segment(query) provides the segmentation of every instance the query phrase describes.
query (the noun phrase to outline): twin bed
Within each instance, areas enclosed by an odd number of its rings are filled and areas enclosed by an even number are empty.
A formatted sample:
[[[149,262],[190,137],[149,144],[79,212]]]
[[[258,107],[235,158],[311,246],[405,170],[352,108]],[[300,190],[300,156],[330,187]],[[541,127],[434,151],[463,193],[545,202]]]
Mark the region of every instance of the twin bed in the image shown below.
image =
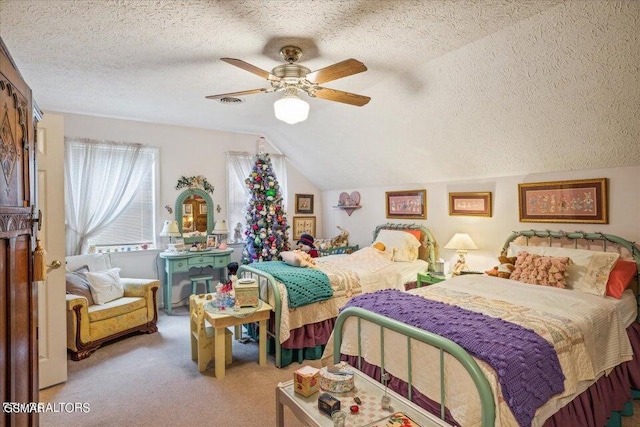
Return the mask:
[[[638,321],[637,277],[640,252],[633,242],[612,235],[539,231],[515,232],[505,243],[504,254],[519,256],[514,277],[531,282],[548,281],[540,266],[551,258],[561,259],[566,268],[566,288],[538,285],[517,280],[479,275],[458,276],[437,284],[404,292],[388,289],[354,297],[342,309],[323,357],[323,364],[345,360],[379,381],[383,375],[390,377],[390,387],[452,425],[474,426],[594,426],[615,425],[621,415],[631,411],[632,389],[640,389],[640,325]],[[530,260],[538,275],[536,280],[526,279],[527,257],[536,253]],[[621,275],[619,266],[625,265],[626,272]],[[559,276],[553,268],[549,274]]]
[[[319,359],[328,341],[340,308],[344,306],[352,297],[384,289],[397,289],[403,291],[406,284],[416,281],[417,273],[432,269],[437,250],[434,238],[427,228],[415,225],[387,224],[376,227],[374,234],[374,241],[387,242],[386,250],[380,251],[371,247],[365,247],[351,254],[333,255],[314,258],[318,268],[328,276],[333,292],[331,298],[291,308],[292,301],[287,287],[271,273],[262,269],[262,264],[272,265],[270,262],[239,266],[238,277],[255,277],[260,285],[261,299],[267,301],[274,309],[269,325],[269,346],[275,355],[275,363],[277,367],[282,367],[296,361]],[[404,253],[394,252],[391,246],[401,246],[406,240],[416,244]]]

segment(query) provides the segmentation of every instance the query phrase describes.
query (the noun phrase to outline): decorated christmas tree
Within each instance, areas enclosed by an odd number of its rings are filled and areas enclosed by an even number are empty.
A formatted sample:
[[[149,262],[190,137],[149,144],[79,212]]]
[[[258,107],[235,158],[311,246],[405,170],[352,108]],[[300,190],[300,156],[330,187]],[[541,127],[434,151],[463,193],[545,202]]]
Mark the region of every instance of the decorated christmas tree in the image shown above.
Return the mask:
[[[281,189],[276,178],[270,158],[267,153],[258,153],[251,175],[244,181],[251,194],[246,213],[246,241],[243,253],[243,263],[275,260],[279,259],[280,252],[289,250],[289,245],[287,233],[288,226],[283,204]]]

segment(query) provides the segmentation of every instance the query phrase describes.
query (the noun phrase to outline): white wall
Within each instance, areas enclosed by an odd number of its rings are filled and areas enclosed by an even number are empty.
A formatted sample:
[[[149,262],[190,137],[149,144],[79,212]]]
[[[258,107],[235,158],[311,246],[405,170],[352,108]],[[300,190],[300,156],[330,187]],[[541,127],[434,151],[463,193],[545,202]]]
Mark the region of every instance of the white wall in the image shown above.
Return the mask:
[[[290,225],[295,214],[294,206],[296,193],[315,194],[314,215],[317,219],[316,237],[326,238],[338,235],[337,225],[349,230],[351,243],[363,246],[371,243],[372,233],[376,226],[390,221],[385,216],[385,191],[396,190],[427,189],[427,219],[423,221],[405,220],[391,222],[421,223],[432,231],[440,247],[440,256],[453,263],[456,257],[453,250],[441,249],[455,232],[468,232],[480,249],[467,254],[468,266],[474,270],[487,270],[496,264],[496,256],[504,241],[513,230],[535,229],[599,231],[618,235],[634,241],[640,241],[640,166],[591,170],[583,170],[456,182],[416,183],[412,185],[366,188],[346,188],[340,191],[320,191],[289,163],[288,172],[288,219]],[[143,143],[160,147],[160,187],[157,214],[160,220],[172,217],[163,207],[168,204],[173,208],[175,200],[180,191],[174,189],[179,176],[204,175],[215,188],[212,198],[215,204],[220,204],[223,212],[215,214],[217,218],[224,217],[226,210],[226,186],[225,151],[242,151],[255,152],[258,135],[234,133],[70,114],[65,114],[65,135],[89,138]],[[594,178],[609,177],[609,224],[587,224],[519,223],[517,183]],[[493,216],[489,218],[448,216],[448,192],[491,191],[493,198]],[[113,257],[114,265],[121,266],[124,277],[160,277],[162,270],[156,251],[136,254],[117,254]],[[335,208],[341,191],[351,192],[360,191],[362,208],[348,216],[346,212]],[[185,299],[190,292],[185,275],[173,290],[174,302]],[[234,259],[239,260],[242,247],[235,247]],[[269,145],[265,151],[276,152]]]
[[[467,232],[478,246],[480,250],[468,252],[466,259],[470,269],[484,271],[497,264],[496,258],[505,240],[514,230],[539,229],[597,232],[619,235],[632,241],[640,241],[640,165],[632,167],[573,171],[458,182],[419,183],[402,187],[352,188],[343,190],[349,193],[355,190],[360,191],[362,208],[354,212],[350,218],[344,211],[331,207],[337,203],[340,191],[327,191],[323,193],[324,205],[325,230],[333,230],[332,236],[338,233],[336,226],[341,226],[350,231],[350,244],[367,245],[371,243],[375,226],[389,222],[422,224],[431,230],[440,248],[440,256],[453,264],[456,259],[455,251],[442,248],[456,232]],[[609,178],[608,200],[609,206],[609,224],[525,223],[519,222],[518,199],[518,183],[582,179]],[[427,189],[427,220],[390,220],[386,218],[385,191]],[[493,217],[475,217],[449,216],[448,192],[474,192],[491,191],[493,200]]]
[[[174,218],[163,206],[169,205],[173,210],[177,196],[184,190],[176,190],[175,186],[180,176],[204,175],[215,188],[212,197],[215,206],[221,205],[221,213],[214,211],[215,219],[224,219],[226,214],[226,168],[225,151],[244,151],[255,154],[259,135],[235,133],[99,117],[72,114],[56,113],[64,116],[65,136],[117,141],[142,143],[159,148],[159,187],[156,214],[158,219],[157,226],[161,226],[163,220]],[[162,276],[162,266],[157,257],[158,250],[144,253],[119,253],[112,256],[113,265],[123,268],[121,274],[125,277],[157,278]],[[289,224],[294,216],[295,193],[316,194],[316,207],[321,201],[321,192],[312,184],[292,165],[288,163],[287,168],[288,204],[287,208]],[[180,278],[180,285],[174,285],[173,294],[174,303],[185,299],[189,295],[190,285],[185,276],[174,278],[174,284]],[[235,245],[233,259],[239,262],[243,247]],[[266,152],[277,153],[276,149],[269,142],[265,147]],[[316,209],[317,214],[321,232],[322,219],[319,208]],[[160,239],[159,244],[167,243]]]

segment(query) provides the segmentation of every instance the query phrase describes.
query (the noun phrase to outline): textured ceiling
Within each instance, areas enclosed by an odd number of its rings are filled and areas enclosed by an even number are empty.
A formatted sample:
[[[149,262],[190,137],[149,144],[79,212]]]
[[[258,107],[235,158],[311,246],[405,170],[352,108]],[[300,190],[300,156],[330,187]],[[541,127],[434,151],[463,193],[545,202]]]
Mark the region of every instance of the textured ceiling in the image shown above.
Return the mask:
[[[42,109],[260,134],[265,136],[321,189],[333,190],[358,187],[381,186],[640,164],[640,1],[569,0],[313,1],[189,1],[58,1],[0,0],[0,34]],[[272,104],[281,94],[247,95],[243,104],[225,105],[203,96],[270,86],[257,76],[220,61],[220,57],[239,58],[268,71],[282,62],[277,51],[288,43],[303,48],[301,63],[313,70],[353,57],[365,63],[369,71],[325,84],[329,87],[370,96],[373,100],[363,108],[312,98],[309,120],[292,126],[274,119]]]

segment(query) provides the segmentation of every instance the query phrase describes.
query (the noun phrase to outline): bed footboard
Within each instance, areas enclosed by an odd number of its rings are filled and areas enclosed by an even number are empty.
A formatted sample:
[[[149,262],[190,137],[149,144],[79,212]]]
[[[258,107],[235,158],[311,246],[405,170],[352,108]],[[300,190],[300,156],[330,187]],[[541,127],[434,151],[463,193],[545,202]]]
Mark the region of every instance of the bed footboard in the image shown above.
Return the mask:
[[[444,362],[445,353],[449,354],[459,361],[474,382],[480,398],[481,408],[481,419],[483,427],[490,427],[495,425],[495,409],[494,398],[489,383],[476,362],[462,347],[450,340],[440,336],[357,307],[349,307],[341,312],[337,319],[333,332],[334,340],[333,357],[334,363],[339,363],[341,356],[341,349],[343,330],[346,320],[354,316],[357,320],[358,342],[358,361],[362,360],[360,340],[361,321],[365,320],[380,327],[381,353],[381,370],[385,372],[384,359],[384,330],[387,329],[407,336],[407,357],[408,399],[412,401],[412,384],[411,379],[412,363],[411,340],[417,340],[440,350],[440,418],[445,420],[446,401],[445,403]],[[361,365],[356,367],[361,370]]]
[[[281,295],[276,280],[272,275],[263,271],[253,268],[248,265],[241,265],[238,270],[238,277],[250,277],[255,278],[259,286],[260,298],[270,303],[274,312],[275,324],[273,333],[267,329],[267,335],[273,338],[275,342],[275,366],[279,368],[282,367],[282,348],[280,340],[281,308],[282,310]]]

